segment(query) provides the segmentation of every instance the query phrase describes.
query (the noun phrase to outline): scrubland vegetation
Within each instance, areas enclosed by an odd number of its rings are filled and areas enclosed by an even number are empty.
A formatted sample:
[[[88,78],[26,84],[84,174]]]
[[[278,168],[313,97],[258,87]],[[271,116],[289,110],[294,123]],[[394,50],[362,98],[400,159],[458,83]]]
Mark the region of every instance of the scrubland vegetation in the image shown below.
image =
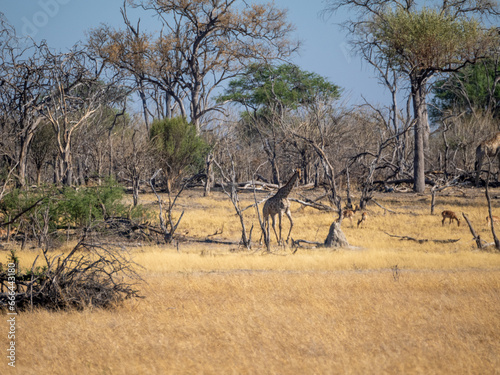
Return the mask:
[[[9,296],[17,297],[15,371],[24,374],[134,374],[225,373],[486,374],[500,372],[500,242],[486,222],[488,211],[483,186],[489,190],[494,215],[500,215],[496,157],[500,152],[499,30],[493,26],[499,14],[498,3],[477,1],[465,9],[462,2],[438,2],[429,8],[417,2],[331,0],[322,3],[325,18],[347,6],[354,17],[345,21],[351,47],[372,67],[391,98],[388,103],[349,104],[349,87],[341,87],[326,78],[295,65],[292,60],[300,45],[284,11],[271,2],[134,0],[122,3],[122,26],[93,25],[84,41],[62,51],[20,36],[0,12],[0,272],[0,308],[12,313]],[[287,208],[286,192],[304,201],[323,195],[323,212],[292,201],[293,229],[289,243],[279,245],[271,232],[260,245],[261,221],[253,204],[268,198],[281,190],[279,208]],[[144,29],[126,10],[132,8],[157,21],[157,30]],[[361,207],[353,219],[333,224],[350,202]],[[452,210],[462,222],[442,223],[441,211]],[[8,327],[5,320],[0,326],[0,343],[5,343]],[[461,213],[465,213],[479,238],[474,238]],[[13,268],[17,281],[5,286]],[[435,214],[431,214],[431,196],[435,196]],[[11,369],[4,358],[0,372]],[[286,237],[289,223],[285,216],[283,232]],[[367,221],[359,222],[362,212],[367,212]]]
[[[436,198],[436,215],[430,215],[430,196],[410,194],[385,194],[374,197],[377,202],[398,214],[389,213],[374,204],[367,206],[370,220],[360,229],[345,219],[342,227],[352,247],[343,249],[301,248],[279,247],[273,240],[270,254],[256,242],[250,251],[238,246],[195,242],[207,238],[236,243],[241,235],[238,219],[228,199],[216,191],[209,199],[192,189],[180,198],[178,210],[186,210],[178,230],[186,240],[171,245],[143,244],[132,248],[133,259],[144,268],[138,270],[145,282],[139,288],[143,299],[130,299],[110,309],[88,309],[50,312],[38,308],[19,315],[18,373],[94,373],[127,374],[146,373],[437,373],[495,373],[500,365],[500,317],[498,313],[500,294],[500,256],[496,250],[478,250],[465,223],[442,226],[440,213],[443,208],[466,213],[482,238],[491,241],[485,218],[485,199],[471,188]],[[292,238],[323,241],[333,217],[332,213],[321,212],[292,203],[294,222]],[[423,239],[460,239],[453,243],[419,243],[390,236],[386,233]],[[38,251],[34,249],[20,251],[21,266],[30,266]],[[141,196],[141,204],[154,206],[153,196]],[[255,209],[244,211],[249,223],[256,220]],[[253,195],[242,198],[242,206],[253,204]]]

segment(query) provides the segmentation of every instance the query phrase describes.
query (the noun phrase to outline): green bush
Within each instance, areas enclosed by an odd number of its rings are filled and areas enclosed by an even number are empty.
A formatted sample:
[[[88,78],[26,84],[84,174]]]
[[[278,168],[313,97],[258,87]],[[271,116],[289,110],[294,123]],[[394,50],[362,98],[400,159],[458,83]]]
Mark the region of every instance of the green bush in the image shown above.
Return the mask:
[[[88,225],[92,222],[98,220],[103,220],[109,217],[116,216],[125,216],[127,213],[127,208],[121,202],[124,195],[124,189],[111,179],[107,179],[102,186],[82,188],[77,190],[70,187],[65,187],[62,192],[62,195],[55,204],[57,215],[62,225],[75,225],[79,227]]]
[[[150,139],[153,147],[168,173],[174,182],[184,174],[196,172],[203,169],[206,155],[209,151],[209,145],[197,134],[195,126],[187,122],[186,118],[180,117],[169,119],[167,118],[153,122],[150,132]]]
[[[48,219],[49,230],[53,231],[59,228],[76,227],[85,227],[96,221],[104,220],[110,217],[145,217],[144,209],[140,207],[132,209],[122,203],[124,195],[124,189],[113,180],[108,178],[102,186],[92,187],[82,187],[78,189],[70,187],[58,188],[54,186],[43,187],[35,190],[22,190],[16,189],[6,194],[0,203],[0,211],[4,216],[3,221],[4,223],[25,211],[23,215],[23,220],[17,220],[14,226],[18,226],[21,221],[24,225],[42,223]]]

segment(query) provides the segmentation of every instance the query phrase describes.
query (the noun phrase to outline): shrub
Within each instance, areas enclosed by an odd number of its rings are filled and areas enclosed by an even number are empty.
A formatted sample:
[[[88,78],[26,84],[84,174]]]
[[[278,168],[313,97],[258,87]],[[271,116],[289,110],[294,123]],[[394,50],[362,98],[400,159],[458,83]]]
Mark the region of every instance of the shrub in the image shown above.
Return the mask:
[[[48,255],[47,250],[43,250],[45,264],[37,267],[36,260],[31,269],[19,270],[19,261],[15,253],[12,251],[6,267],[0,264],[0,280],[1,290],[6,292],[0,293],[0,308],[5,308],[12,311],[36,307],[41,307],[49,309],[58,309],[96,307],[111,307],[125,299],[139,296],[135,286],[141,279],[135,270],[137,265],[130,258],[125,250],[115,246],[98,244],[87,242],[84,236],[68,255],[52,257]]]
[[[170,179],[175,183],[185,174],[196,172],[204,168],[205,158],[209,150],[208,144],[197,134],[195,126],[187,122],[186,118],[180,117],[160,120],[153,122],[150,132],[150,140],[154,149],[157,153],[157,156],[164,165],[164,169],[168,172]]]
[[[112,216],[123,216],[127,214],[127,208],[122,202],[125,190],[112,179],[107,179],[102,186],[82,188],[77,190],[70,187],[65,187],[62,192],[61,196],[55,204],[59,219],[62,225],[88,226],[92,222],[98,220],[103,220]]]
[[[102,186],[81,188],[77,189],[70,187],[58,188],[53,186],[38,188],[34,190],[20,190],[16,189],[8,193],[0,202],[0,212],[4,216],[1,223],[5,223],[14,220],[12,226],[13,232],[25,239],[35,239],[39,241],[39,245],[42,246],[42,242],[46,245],[57,237],[57,230],[71,228],[80,229],[90,227],[92,223],[105,221],[111,218],[122,217],[143,219],[148,217],[143,207],[139,206],[132,209],[122,203],[124,195],[124,189],[113,180],[109,178]],[[99,227],[103,231],[106,227]]]

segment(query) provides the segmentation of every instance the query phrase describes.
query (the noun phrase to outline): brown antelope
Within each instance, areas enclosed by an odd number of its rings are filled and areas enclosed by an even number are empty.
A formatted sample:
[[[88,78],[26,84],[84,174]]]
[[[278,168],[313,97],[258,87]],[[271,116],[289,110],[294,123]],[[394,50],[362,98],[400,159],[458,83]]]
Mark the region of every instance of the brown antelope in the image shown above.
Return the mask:
[[[345,219],[349,219],[352,225],[352,219],[357,211],[359,210],[359,206],[355,205],[354,209],[353,210],[349,209],[344,209],[342,212],[342,218]]]
[[[446,219],[448,218],[449,219],[449,223],[450,225],[452,221],[455,220],[457,221],[457,226],[460,226],[460,220],[457,216],[455,212],[447,210],[446,210],[442,212],[443,221],[442,219],[442,225],[444,225]]]
[[[493,224],[494,223],[496,223],[500,222],[500,218],[497,216],[492,215]],[[487,223],[489,226],[490,222],[490,218],[489,214],[486,218]]]
[[[368,214],[366,211],[362,213],[362,215],[361,219],[359,219],[357,223],[357,224],[358,229],[361,223],[366,223],[368,215]]]

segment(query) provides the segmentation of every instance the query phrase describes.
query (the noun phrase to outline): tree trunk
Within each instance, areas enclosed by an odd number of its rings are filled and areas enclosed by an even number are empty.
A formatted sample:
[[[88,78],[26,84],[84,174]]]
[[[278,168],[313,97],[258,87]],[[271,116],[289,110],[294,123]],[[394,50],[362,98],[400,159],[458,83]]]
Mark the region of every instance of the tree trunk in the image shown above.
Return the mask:
[[[133,198],[133,205],[135,208],[138,204],[139,196],[139,184],[140,182],[139,175],[138,173],[134,173],[132,177]]]
[[[425,94],[426,87],[425,80],[416,79],[412,79],[412,92],[414,115],[415,122],[414,129],[414,191],[422,194],[425,190],[425,144],[428,142],[425,142],[426,134],[428,134],[427,128],[428,128]]]
[[[141,101],[144,119],[145,124],[147,133],[149,134],[149,121],[148,116],[147,101],[143,86],[142,81],[141,79],[137,78],[137,82],[139,86],[139,90],[138,90]]]
[[[26,130],[26,134],[23,138],[22,136],[19,155],[18,173],[18,177],[19,181],[18,182],[20,186],[26,186],[27,175],[28,153],[33,136],[33,132],[29,129]]]
[[[66,186],[71,186],[73,182],[72,170],[71,155],[69,151],[70,150],[65,150],[61,156],[62,158],[61,167],[62,165],[62,184]]]
[[[212,169],[213,161],[213,155],[214,154],[210,153],[207,155],[206,162],[206,172],[205,170],[206,175],[206,179],[204,189],[204,196],[206,197],[210,195],[212,184],[214,179],[213,178],[213,167]]]

